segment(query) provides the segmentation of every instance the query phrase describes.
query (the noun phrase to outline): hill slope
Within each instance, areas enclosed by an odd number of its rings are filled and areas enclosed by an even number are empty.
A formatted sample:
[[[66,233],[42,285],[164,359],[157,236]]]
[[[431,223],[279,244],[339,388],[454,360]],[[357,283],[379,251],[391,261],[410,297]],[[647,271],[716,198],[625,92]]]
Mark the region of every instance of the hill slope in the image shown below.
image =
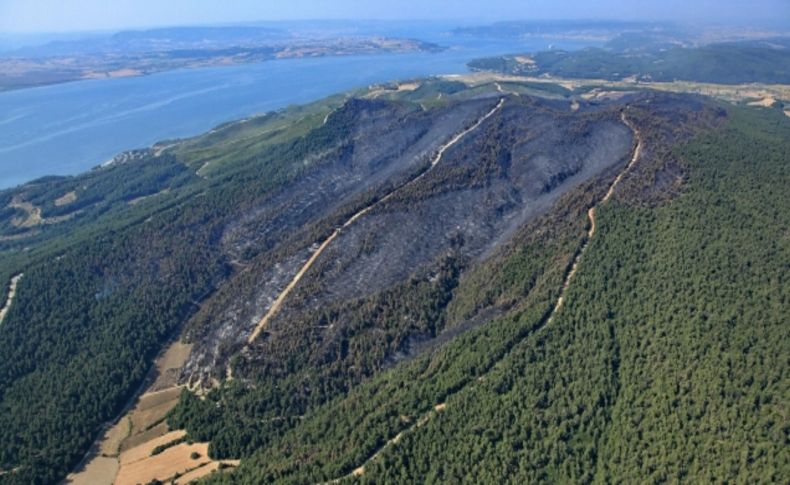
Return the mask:
[[[554,323],[546,320],[561,284],[562,267],[545,266],[538,283],[521,296],[519,309],[352,390],[348,396],[315,409],[279,438],[273,438],[224,481],[266,480],[287,483],[312,483],[342,477],[372,482],[537,481],[581,482],[642,479],[703,481],[736,480],[780,481],[788,472],[783,402],[788,398],[785,324],[788,262],[786,195],[782,195],[787,161],[782,145],[787,138],[787,121],[775,115],[732,109],[726,126],[679,145],[671,153],[659,148],[660,137],[647,135],[642,163],[626,176],[613,200],[598,207],[597,228]],[[236,391],[210,394],[206,402],[186,397],[171,420],[201,437],[219,432],[213,446],[218,455],[249,438],[233,422],[243,423],[245,394]],[[532,246],[528,235],[516,253],[478,269],[485,279],[474,287],[475,295],[538,262],[547,245]],[[687,179],[670,202],[655,196],[673,192],[660,183],[671,170]],[[660,134],[660,113],[637,118]],[[213,429],[200,415],[229,419]],[[464,281],[455,294],[464,295]]]

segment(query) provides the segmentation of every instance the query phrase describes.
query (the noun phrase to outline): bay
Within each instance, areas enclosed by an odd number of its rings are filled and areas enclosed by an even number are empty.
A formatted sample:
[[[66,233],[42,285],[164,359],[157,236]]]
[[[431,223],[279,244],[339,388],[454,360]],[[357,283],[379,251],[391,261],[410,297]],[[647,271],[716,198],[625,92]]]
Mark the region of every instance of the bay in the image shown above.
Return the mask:
[[[221,123],[297,104],[307,103],[338,92],[392,80],[469,72],[465,64],[473,58],[516,52],[543,50],[550,46],[571,49],[581,48],[590,42],[537,39],[521,42],[443,36],[439,34],[426,39],[448,47],[439,53],[417,53],[274,60],[256,64],[178,70],[137,77],[81,81],[0,93],[0,189],[15,186],[45,175],[73,175],[99,165],[125,150],[147,147],[158,141],[195,135],[208,130]]]

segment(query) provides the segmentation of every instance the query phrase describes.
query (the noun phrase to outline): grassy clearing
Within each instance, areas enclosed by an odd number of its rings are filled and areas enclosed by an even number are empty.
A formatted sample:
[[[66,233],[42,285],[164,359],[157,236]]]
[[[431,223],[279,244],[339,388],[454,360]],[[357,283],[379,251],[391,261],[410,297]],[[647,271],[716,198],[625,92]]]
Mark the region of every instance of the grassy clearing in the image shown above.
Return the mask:
[[[175,481],[176,484],[187,484],[196,481],[213,473],[220,469],[221,463],[222,462],[214,461],[186,473],[178,477]]]
[[[208,443],[181,443],[153,456],[147,455],[133,461],[127,461],[123,453],[121,457],[121,465],[114,483],[118,485],[134,485],[142,483],[148,483],[154,480],[166,481],[172,478],[177,474],[181,474],[207,464],[212,461],[208,456]],[[130,454],[138,450],[136,448],[126,453]],[[148,444],[138,448],[148,449]],[[136,452],[135,457],[140,456]]]
[[[349,95],[343,94],[334,96],[303,106],[296,106],[220,126],[201,136],[181,142],[172,149],[172,153],[181,161],[194,169],[199,176],[209,179],[237,161],[254,156],[270,146],[288,141],[304,135],[324,122],[328,114],[342,105]]]
[[[72,485],[112,485],[116,476],[120,466],[116,458],[99,456],[88,464],[82,472],[69,474],[64,483]]]
[[[126,465],[143,460],[151,456],[154,449],[184,437],[187,433],[182,430],[175,430],[167,433],[155,439],[150,440],[143,444],[121,453],[119,459],[121,465]]]
[[[77,195],[75,191],[71,191],[58,198],[54,202],[55,206],[59,207],[67,205],[72,203],[77,200]]]
[[[122,464],[139,460],[150,455],[153,450],[185,436],[184,431],[170,431],[164,420],[167,414],[178,402],[182,387],[176,385],[177,376],[188,357],[193,346],[176,341],[168,347],[155,362],[156,377],[146,392],[139,397],[133,407],[102,435],[96,447],[100,451],[86,463],[82,470],[69,475],[69,480],[79,484],[113,483]]]
[[[8,205],[9,208],[17,209],[24,212],[24,216],[12,218],[11,223],[14,227],[21,228],[27,228],[36,226],[42,223],[41,209],[28,202],[20,200],[19,198],[14,198]]]
[[[158,438],[170,432],[170,428],[164,422],[156,425],[145,431],[129,436],[121,443],[120,452],[123,452],[146,443],[150,441]]]
[[[181,387],[175,387],[151,394],[151,393],[144,394],[140,399],[138,404],[134,409],[130,416],[131,426],[131,437],[138,435],[149,430],[162,421],[170,410],[178,403]]]

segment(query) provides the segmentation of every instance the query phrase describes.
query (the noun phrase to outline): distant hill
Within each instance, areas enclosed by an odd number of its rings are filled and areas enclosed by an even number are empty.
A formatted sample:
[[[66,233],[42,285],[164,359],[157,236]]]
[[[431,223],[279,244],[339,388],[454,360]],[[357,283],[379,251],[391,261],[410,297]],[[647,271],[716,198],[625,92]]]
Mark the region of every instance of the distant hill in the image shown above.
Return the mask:
[[[507,38],[516,39],[527,36],[538,36],[567,35],[575,33],[599,37],[613,37],[624,31],[633,31],[664,30],[671,28],[669,24],[649,22],[622,21],[582,20],[542,20],[538,21],[506,21],[485,25],[461,27],[452,30],[454,35],[499,38]]]
[[[634,45],[639,47],[635,51],[627,49],[628,45],[622,38],[615,43],[618,49],[590,48],[574,52],[555,50],[472,60],[468,65],[472,69],[531,76],[546,75],[571,78],[599,78],[609,80],[621,80],[629,78],[647,81],[671,81],[680,80],[727,84],[735,84],[756,82],[785,84],[790,83],[790,50],[787,39],[720,43],[696,47],[687,47],[672,45],[656,45],[644,39]]]
[[[42,46],[29,47],[0,53],[0,91],[87,79],[137,76],[176,69],[261,62],[274,59],[344,55],[362,55],[441,50],[441,46],[416,39],[370,35],[355,35],[313,31],[299,32],[267,27],[177,27],[146,30],[120,32],[112,35],[73,40],[52,42]]]
[[[105,53],[151,52],[190,48],[195,49],[224,48],[232,46],[253,46],[288,39],[291,35],[285,30],[269,27],[173,27],[142,30],[129,30],[101,36],[93,35],[86,39],[77,39],[54,41],[43,45],[26,47],[1,53],[0,57],[31,58],[62,56],[74,56]]]

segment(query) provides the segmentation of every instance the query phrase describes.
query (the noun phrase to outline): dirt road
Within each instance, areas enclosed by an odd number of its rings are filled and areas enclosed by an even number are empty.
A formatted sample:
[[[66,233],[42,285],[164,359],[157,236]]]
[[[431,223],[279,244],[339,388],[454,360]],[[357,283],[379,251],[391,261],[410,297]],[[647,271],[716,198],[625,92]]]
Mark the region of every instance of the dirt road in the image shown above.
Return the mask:
[[[609,201],[623,177],[631,168],[640,157],[642,146],[641,138],[637,129],[627,118],[624,111],[621,115],[621,119],[632,131],[637,140],[637,144],[629,161],[623,170],[616,176],[605,195],[596,206],[591,207],[588,211],[588,219],[590,224],[586,238],[576,256],[568,273],[564,281],[561,294],[556,303],[546,324],[551,324],[556,314],[563,304],[565,294],[572,280],[577,272],[580,260],[586,250],[589,243],[596,231],[596,210],[598,206]]]
[[[0,323],[1,325],[16,295],[17,288],[19,280],[22,278],[23,274],[21,273],[11,278],[9,288],[7,299],[4,306],[0,310]]]

